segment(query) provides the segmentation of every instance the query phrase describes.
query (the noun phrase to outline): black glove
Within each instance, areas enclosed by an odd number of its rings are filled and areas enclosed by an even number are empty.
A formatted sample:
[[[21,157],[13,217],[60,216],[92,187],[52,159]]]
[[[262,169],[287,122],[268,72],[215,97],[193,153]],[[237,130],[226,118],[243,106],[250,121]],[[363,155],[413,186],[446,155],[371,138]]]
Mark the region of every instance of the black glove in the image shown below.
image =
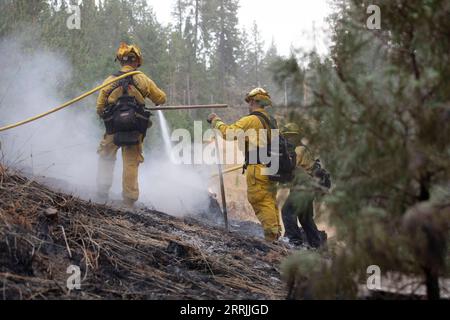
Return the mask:
[[[324,169],[321,166],[320,160],[316,160],[316,161],[313,168],[313,176],[317,178],[318,178],[319,182],[318,182],[321,186],[326,188],[329,189],[331,188],[331,177],[329,173]]]
[[[320,179],[318,184],[328,189],[332,188],[331,187],[331,179],[330,175],[326,170],[322,169],[320,173],[318,178]]]

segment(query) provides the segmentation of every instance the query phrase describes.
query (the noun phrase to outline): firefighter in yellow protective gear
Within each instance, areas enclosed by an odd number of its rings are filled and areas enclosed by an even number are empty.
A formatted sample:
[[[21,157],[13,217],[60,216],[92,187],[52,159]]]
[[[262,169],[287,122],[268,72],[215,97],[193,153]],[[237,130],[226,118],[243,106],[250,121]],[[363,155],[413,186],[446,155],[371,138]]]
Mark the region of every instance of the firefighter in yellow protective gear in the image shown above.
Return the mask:
[[[300,167],[305,170],[308,174],[312,174],[312,171],[315,163],[315,159],[310,151],[302,142],[302,135],[301,137],[302,132],[300,128],[297,124],[293,123],[289,123],[281,128],[281,134],[287,138],[290,143],[296,146],[296,149],[295,149],[297,157],[297,167]]]
[[[280,222],[279,213],[276,202],[276,183],[270,181],[268,176],[262,174],[262,170],[266,165],[256,163],[254,164],[248,164],[246,169],[247,191],[248,200],[252,206],[257,217],[261,223],[264,231],[265,239],[269,241],[276,241],[281,235],[282,228]],[[245,100],[248,103],[250,115],[244,117],[233,124],[227,125],[214,113],[209,116],[208,119],[214,129],[218,129],[222,133],[223,137],[233,139],[237,135],[237,131],[246,132],[255,130],[256,134],[248,136],[248,152],[253,152],[259,148],[263,148],[267,146],[267,139],[260,139],[259,134],[259,130],[266,129],[257,115],[252,115],[252,113],[257,112],[261,113],[270,118],[265,108],[272,104],[270,95],[263,88],[256,88],[247,94]],[[239,147],[242,151],[242,146]]]
[[[323,231],[319,231],[314,221],[314,201],[317,193],[313,191],[315,180],[313,177],[318,179],[318,184],[327,189],[331,188],[331,183],[328,172],[322,168],[319,160],[315,158],[309,149],[302,142],[301,131],[298,125],[294,123],[288,123],[281,129],[281,133],[291,144],[295,145],[296,159],[298,168],[302,168],[306,175],[302,176],[298,175],[297,182],[301,181],[304,187],[310,187],[303,191],[291,191],[285,203],[282,208],[282,218],[285,230],[285,237],[289,238],[289,242],[296,244],[303,244],[306,240],[311,247],[317,248],[323,245],[326,240],[326,233]],[[299,229],[297,220],[299,221],[303,229]]]
[[[144,161],[143,152],[143,142],[145,133],[138,135],[138,143],[131,145],[126,145],[118,146],[115,142],[113,134],[105,134],[98,149],[98,153],[100,158],[98,166],[97,186],[99,199],[106,201],[113,181],[113,173],[117,152],[121,147],[123,162],[123,175],[122,180],[123,192],[122,192],[124,203],[127,207],[132,207],[139,197],[138,172],[139,165]],[[166,101],[166,94],[160,89],[156,85],[150,78],[143,74],[133,75],[129,85],[122,87],[119,82],[114,83],[100,91],[97,101],[97,112],[100,117],[105,119],[105,112],[108,107],[114,107],[118,101],[125,93],[134,98],[139,106],[145,107],[145,98],[149,98],[155,105],[163,105]],[[125,43],[121,43],[116,56],[116,61],[120,61],[121,69],[119,73],[113,76],[108,77],[105,82],[113,79],[121,74],[134,71],[141,66],[143,62],[141,50],[135,45],[128,45]],[[151,125],[151,121],[148,121],[148,129]]]

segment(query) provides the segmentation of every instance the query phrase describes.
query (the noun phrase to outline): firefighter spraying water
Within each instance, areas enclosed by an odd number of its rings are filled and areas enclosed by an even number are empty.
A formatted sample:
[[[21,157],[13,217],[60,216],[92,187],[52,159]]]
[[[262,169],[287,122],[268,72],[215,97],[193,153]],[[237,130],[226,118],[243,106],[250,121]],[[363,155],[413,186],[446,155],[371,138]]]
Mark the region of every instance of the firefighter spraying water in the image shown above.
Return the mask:
[[[103,84],[83,94],[76,98],[46,112],[19,122],[0,127],[0,132],[10,130],[41,119],[66,108],[100,91],[97,101],[97,113],[105,121],[105,134],[98,149],[100,157],[98,167],[98,198],[107,199],[109,195],[109,189],[112,182],[112,173],[113,165],[117,151],[122,148],[123,161],[123,172],[122,194],[125,206],[132,207],[139,194],[139,188],[137,183],[138,168],[143,159],[142,154],[142,142],[151,124],[150,116],[153,111],[158,111],[162,121],[164,117],[161,111],[200,109],[227,108],[225,104],[166,106],[160,106],[165,100],[165,93],[155,86],[154,82],[136,69],[143,63],[142,54],[137,46],[122,43],[116,55],[116,60],[121,62],[122,69],[108,78]],[[160,133],[166,142],[170,140],[168,128],[162,124],[160,128],[168,130]],[[156,107],[145,107],[145,99],[152,96]],[[165,147],[169,151],[170,145]]]
[[[123,160],[122,191],[123,201],[126,206],[132,207],[139,198],[138,171],[139,165],[144,162],[143,151],[143,144],[147,131],[152,125],[150,118],[151,112],[145,107],[145,98],[149,98],[156,106],[166,103],[166,94],[149,78],[142,74],[127,77],[102,89],[97,100],[97,113],[103,120],[105,124],[105,135],[98,148],[99,159],[97,180],[98,194],[99,198],[106,201],[113,182],[113,172],[117,152],[121,147]],[[143,63],[141,51],[137,46],[121,43],[117,53],[116,60],[120,62],[121,70],[105,80],[107,81],[130,72],[136,71]]]

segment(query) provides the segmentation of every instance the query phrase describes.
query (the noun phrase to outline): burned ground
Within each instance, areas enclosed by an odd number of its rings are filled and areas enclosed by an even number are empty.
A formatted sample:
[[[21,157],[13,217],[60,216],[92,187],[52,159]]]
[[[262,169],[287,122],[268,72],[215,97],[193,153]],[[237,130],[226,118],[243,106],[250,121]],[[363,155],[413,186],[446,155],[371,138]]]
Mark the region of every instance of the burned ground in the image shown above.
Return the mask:
[[[285,286],[280,279],[279,264],[288,253],[284,248],[266,243],[262,239],[249,237],[237,232],[226,234],[222,228],[202,223],[192,218],[179,219],[159,212],[143,209],[132,212],[84,201],[72,196],[54,191],[36,182],[13,173],[0,172],[0,298],[7,299],[284,299],[286,295]],[[71,264],[81,268],[81,290],[69,291],[66,286],[68,276],[67,269]]]

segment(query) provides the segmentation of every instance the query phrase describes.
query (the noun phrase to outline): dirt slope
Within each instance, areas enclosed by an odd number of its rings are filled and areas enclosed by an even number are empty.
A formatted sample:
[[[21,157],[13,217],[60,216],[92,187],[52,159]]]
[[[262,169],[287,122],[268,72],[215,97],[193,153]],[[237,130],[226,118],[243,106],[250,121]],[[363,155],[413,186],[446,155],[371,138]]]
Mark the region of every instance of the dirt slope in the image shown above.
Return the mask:
[[[203,224],[192,218],[179,219],[158,212],[142,209],[135,212],[98,205],[67,195],[55,192],[37,183],[17,175],[0,171],[0,284],[0,299],[212,299],[282,299],[286,296],[285,287],[279,276],[279,263],[288,253],[285,249],[239,233],[224,234],[222,229]],[[71,264],[81,268],[81,290],[69,291],[66,286],[68,276],[67,269]]]

